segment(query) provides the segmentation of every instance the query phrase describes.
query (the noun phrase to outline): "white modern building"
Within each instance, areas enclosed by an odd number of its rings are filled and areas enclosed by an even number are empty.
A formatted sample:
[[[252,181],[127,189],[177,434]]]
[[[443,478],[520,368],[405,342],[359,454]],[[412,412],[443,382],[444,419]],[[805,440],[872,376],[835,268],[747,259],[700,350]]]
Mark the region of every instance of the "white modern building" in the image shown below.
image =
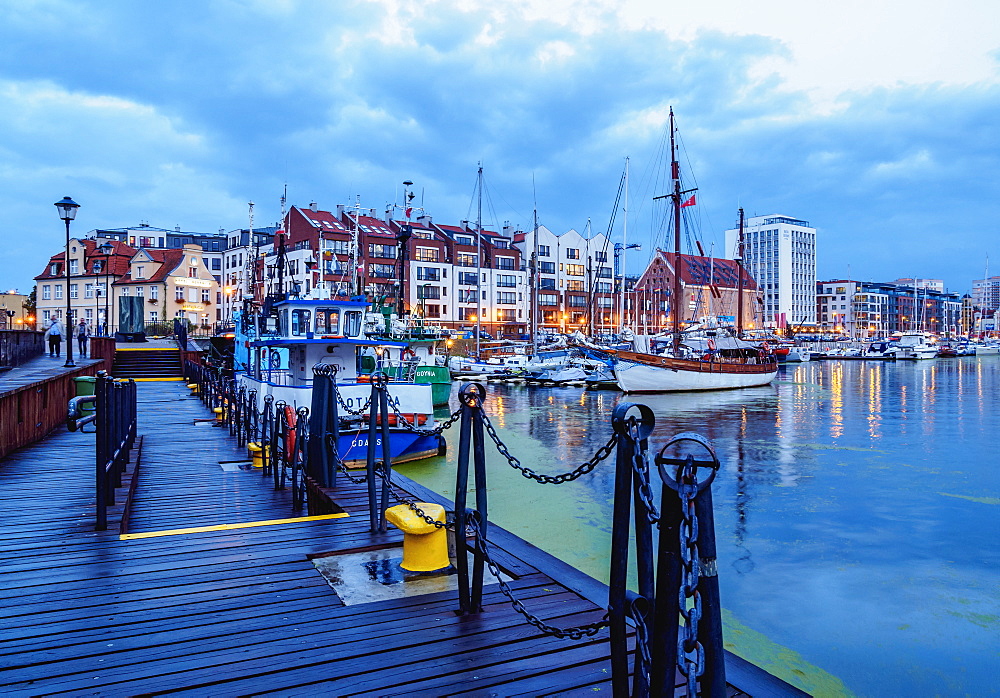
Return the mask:
[[[762,302],[762,320],[766,326],[781,328],[791,325],[816,324],[816,230],[806,221],[782,215],[752,216],[745,220],[743,260],[744,267],[757,282]],[[730,259],[736,259],[739,229],[726,230],[726,252]]]
[[[972,290],[972,302],[976,307],[990,311],[1000,309],[1000,276],[995,276],[973,281]]]
[[[594,333],[619,329],[620,321],[616,300],[612,265],[615,249],[603,232],[588,238],[573,229],[558,235],[543,226],[538,226],[537,235],[531,230],[513,235],[515,245],[521,250],[529,271],[533,262],[537,271],[537,292],[536,297],[539,326],[551,331],[570,332],[578,330]]]

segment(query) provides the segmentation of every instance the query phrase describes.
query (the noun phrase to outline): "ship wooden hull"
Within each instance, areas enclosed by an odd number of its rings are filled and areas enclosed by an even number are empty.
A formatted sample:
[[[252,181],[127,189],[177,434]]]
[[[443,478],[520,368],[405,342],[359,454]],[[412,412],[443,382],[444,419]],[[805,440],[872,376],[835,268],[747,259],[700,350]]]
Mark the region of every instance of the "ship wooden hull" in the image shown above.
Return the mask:
[[[777,374],[776,362],[751,363],[749,358],[746,363],[717,360],[684,359],[617,350],[614,371],[620,388],[627,393],[725,390],[761,386],[770,383]]]

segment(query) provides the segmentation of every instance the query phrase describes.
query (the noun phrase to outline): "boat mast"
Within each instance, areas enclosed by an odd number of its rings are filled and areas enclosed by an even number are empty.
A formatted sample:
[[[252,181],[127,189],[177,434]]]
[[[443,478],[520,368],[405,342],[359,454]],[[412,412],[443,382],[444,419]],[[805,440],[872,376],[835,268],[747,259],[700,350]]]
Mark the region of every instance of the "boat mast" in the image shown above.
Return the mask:
[[[529,264],[530,286],[530,330],[532,345],[531,356],[537,356],[538,350],[537,334],[538,330],[538,231],[537,208],[537,197],[535,196],[533,216],[533,248]],[[534,179],[533,174],[533,195],[535,194]]]
[[[363,292],[363,285],[359,268],[359,227],[360,205],[360,194],[356,195],[355,212],[351,234],[350,247],[348,257],[349,270],[350,275],[349,290],[350,296],[355,296]]]
[[[620,306],[620,322],[619,333],[623,332],[625,326],[626,290],[626,272],[625,255],[628,248],[627,239],[628,204],[629,182],[629,158],[627,155],[625,164],[624,202],[623,215],[623,238],[621,254],[622,258],[621,273]]]
[[[745,223],[744,210],[741,206],[739,209],[739,218],[737,247],[735,259],[737,267],[738,278],[737,281],[737,301],[736,334],[737,338],[742,337],[743,331],[743,266],[744,244],[744,227]]]
[[[287,203],[287,183],[284,192],[281,198],[281,212],[282,228],[278,232],[278,246],[276,262],[278,266],[278,284],[277,297],[282,300],[285,300],[284,291],[284,274],[286,261],[285,230],[287,222],[286,201]]]
[[[482,303],[482,193],[483,168],[479,162],[477,177],[477,188],[478,192],[477,211],[477,277],[476,320],[476,357],[479,358],[481,349]]]
[[[680,316],[682,303],[681,294],[681,269],[680,246],[681,218],[681,189],[679,167],[676,154],[674,113],[671,106],[669,116],[671,160],[671,175],[673,182],[673,192],[671,197],[673,204],[674,243],[673,316],[673,355],[676,357],[680,355]]]

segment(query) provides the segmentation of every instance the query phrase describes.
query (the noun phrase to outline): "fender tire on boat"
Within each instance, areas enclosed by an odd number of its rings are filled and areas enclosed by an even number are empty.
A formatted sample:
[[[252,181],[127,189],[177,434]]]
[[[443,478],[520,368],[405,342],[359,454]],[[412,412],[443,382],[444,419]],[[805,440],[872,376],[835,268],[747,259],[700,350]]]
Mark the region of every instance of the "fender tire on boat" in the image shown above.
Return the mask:
[[[284,407],[284,417],[287,429],[285,437],[285,450],[286,458],[289,463],[293,461],[296,442],[296,433],[295,429],[296,419],[296,414],[294,410],[289,404]]]

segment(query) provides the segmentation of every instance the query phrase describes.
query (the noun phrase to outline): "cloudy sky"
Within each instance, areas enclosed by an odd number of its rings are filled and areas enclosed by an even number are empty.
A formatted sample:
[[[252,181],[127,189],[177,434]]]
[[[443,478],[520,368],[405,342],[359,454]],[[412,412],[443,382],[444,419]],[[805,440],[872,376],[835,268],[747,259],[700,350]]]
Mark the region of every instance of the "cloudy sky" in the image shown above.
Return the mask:
[[[290,203],[328,208],[360,198],[363,207],[381,209],[401,198],[401,182],[409,178],[428,213],[442,223],[476,218],[474,191],[478,162],[485,169],[484,223],[529,227],[535,201],[540,222],[554,230],[607,230],[626,157],[630,160],[628,242],[642,242],[644,253],[665,242],[651,198],[662,192],[662,144],[669,105],[677,112],[684,159],[699,187],[697,227],[705,245],[719,250],[741,204],[750,215],[779,213],[809,220],[819,231],[819,277],[882,280],[904,277],[943,278],[951,291],[966,292],[992,256],[991,274],[1000,274],[1000,130],[1000,4],[996,0],[904,1],[701,0],[686,7],[662,0],[444,0],[440,1],[176,0],[156,3],[118,0],[0,0],[0,207],[5,248],[0,260],[0,287],[26,290],[65,236],[52,204],[68,194],[82,205],[73,232],[140,224],[208,232],[247,226],[247,201],[255,201],[257,225],[276,222],[286,182]],[[621,239],[621,212],[613,234]]]

